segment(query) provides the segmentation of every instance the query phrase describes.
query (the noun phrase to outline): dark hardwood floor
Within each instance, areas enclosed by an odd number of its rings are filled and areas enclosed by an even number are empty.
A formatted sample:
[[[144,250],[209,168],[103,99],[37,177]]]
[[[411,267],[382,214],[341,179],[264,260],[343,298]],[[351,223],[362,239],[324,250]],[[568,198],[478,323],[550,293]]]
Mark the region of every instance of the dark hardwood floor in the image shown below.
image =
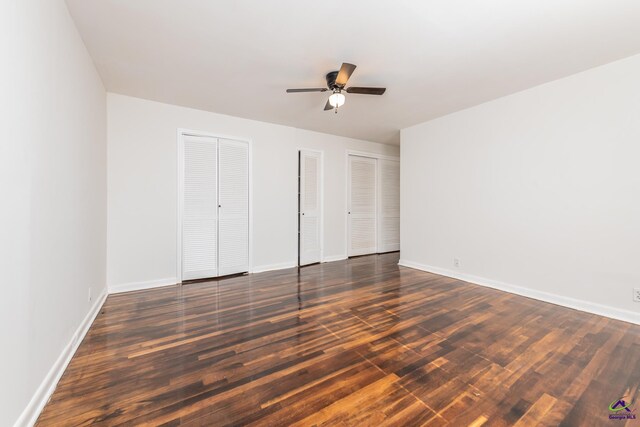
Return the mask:
[[[307,267],[109,296],[39,419],[39,425],[186,425],[190,426],[259,425],[391,425],[402,426],[427,425],[536,425],[607,426],[640,425],[640,420],[609,420],[609,404],[623,396],[635,415],[640,409],[640,327],[427,273],[397,266],[398,254],[384,254]]]

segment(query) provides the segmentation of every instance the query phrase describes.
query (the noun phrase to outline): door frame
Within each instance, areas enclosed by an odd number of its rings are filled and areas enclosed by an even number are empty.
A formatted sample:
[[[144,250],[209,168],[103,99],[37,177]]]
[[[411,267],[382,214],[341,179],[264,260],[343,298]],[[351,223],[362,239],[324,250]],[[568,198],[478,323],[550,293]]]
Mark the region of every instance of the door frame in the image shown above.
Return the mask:
[[[300,214],[300,198],[301,190],[300,186],[301,180],[301,152],[304,151],[318,153],[320,162],[319,169],[319,190],[320,194],[319,201],[319,226],[320,248],[320,263],[324,262],[324,150],[313,149],[302,147],[298,147],[296,152],[297,154],[297,162],[298,166],[297,171],[297,187],[298,189],[297,206],[296,218],[297,216],[296,227],[296,237],[297,241],[296,248],[296,265],[300,268],[300,225],[301,221]]]
[[[381,185],[380,160],[385,160],[400,161],[400,157],[376,153],[347,149],[345,155],[345,181],[346,185],[345,198],[345,209],[344,213],[345,223],[345,243],[346,245],[345,250],[346,258],[349,258],[351,233],[350,234],[349,206],[350,185],[349,164],[349,156],[358,156],[376,159],[376,245],[376,253],[380,250],[379,233],[381,214]]]
[[[182,244],[183,210],[184,186],[184,136],[204,137],[233,140],[249,144],[248,145],[248,246],[249,273],[253,273],[253,209],[252,146],[252,140],[248,138],[196,130],[182,128],[178,128],[176,141],[177,155],[177,175],[176,200],[177,204],[176,215],[176,275],[178,283],[182,283],[183,279],[183,272],[182,263],[183,259]]]

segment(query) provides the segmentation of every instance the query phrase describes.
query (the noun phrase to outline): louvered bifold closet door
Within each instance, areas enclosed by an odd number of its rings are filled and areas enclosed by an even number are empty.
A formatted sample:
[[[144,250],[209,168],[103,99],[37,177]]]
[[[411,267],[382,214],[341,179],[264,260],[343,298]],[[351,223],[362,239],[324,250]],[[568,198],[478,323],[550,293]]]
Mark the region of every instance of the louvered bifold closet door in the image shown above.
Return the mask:
[[[217,206],[217,140],[213,138],[184,136],[184,185],[183,200],[182,243],[183,251],[182,280],[198,279],[217,276],[217,231],[218,227]]]
[[[376,213],[377,209],[376,196],[376,159],[365,157],[349,155],[349,176],[348,207],[349,248],[348,255],[353,256],[376,253],[377,224]]]
[[[379,164],[380,180],[379,178],[380,194],[380,210],[379,231],[378,252],[385,252],[396,251],[400,249],[400,162],[395,160],[379,159]]]
[[[243,142],[219,139],[219,240],[219,275],[225,275],[245,272],[249,271],[249,247],[248,243],[249,235],[249,207],[248,192],[249,186],[248,165],[249,157],[248,144]]]
[[[300,226],[300,265],[305,265],[320,262],[321,250],[320,219],[320,170],[321,166],[320,153],[305,151],[301,151],[300,154]]]

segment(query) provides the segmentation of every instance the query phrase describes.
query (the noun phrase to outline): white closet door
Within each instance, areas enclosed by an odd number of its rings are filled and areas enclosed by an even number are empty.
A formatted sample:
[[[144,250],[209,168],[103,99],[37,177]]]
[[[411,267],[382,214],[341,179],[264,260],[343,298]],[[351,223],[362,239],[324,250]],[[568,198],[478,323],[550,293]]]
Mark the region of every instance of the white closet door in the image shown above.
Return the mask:
[[[219,247],[219,275],[225,275],[245,272],[249,270],[248,238],[249,216],[248,191],[249,187],[248,166],[249,155],[247,143],[223,139],[219,139],[218,149],[219,165]]]
[[[184,176],[182,236],[182,280],[198,279],[217,276],[217,231],[218,227],[217,206],[217,142],[215,138],[184,136]]]
[[[348,234],[349,238],[348,247],[348,256],[354,256],[375,253],[376,249],[377,224],[376,215],[377,208],[376,197],[376,159],[358,156],[350,155],[348,162],[349,166],[348,215]]]
[[[320,262],[321,243],[320,226],[320,174],[321,162],[320,153],[307,151],[301,151],[300,156],[300,265],[305,265]]]
[[[380,208],[378,252],[385,252],[396,251],[400,249],[400,162],[394,160],[380,159],[379,162],[380,181],[379,179],[380,197]]]

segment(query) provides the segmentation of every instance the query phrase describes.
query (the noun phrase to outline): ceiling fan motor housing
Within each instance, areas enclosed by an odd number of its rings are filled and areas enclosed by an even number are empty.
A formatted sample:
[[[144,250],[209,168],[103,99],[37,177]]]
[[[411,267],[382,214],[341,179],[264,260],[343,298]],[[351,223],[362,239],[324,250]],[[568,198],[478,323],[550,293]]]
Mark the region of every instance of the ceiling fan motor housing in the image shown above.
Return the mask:
[[[339,88],[339,87],[335,82],[338,75],[339,71],[331,71],[333,72],[329,72],[326,76],[327,87],[332,90]]]

